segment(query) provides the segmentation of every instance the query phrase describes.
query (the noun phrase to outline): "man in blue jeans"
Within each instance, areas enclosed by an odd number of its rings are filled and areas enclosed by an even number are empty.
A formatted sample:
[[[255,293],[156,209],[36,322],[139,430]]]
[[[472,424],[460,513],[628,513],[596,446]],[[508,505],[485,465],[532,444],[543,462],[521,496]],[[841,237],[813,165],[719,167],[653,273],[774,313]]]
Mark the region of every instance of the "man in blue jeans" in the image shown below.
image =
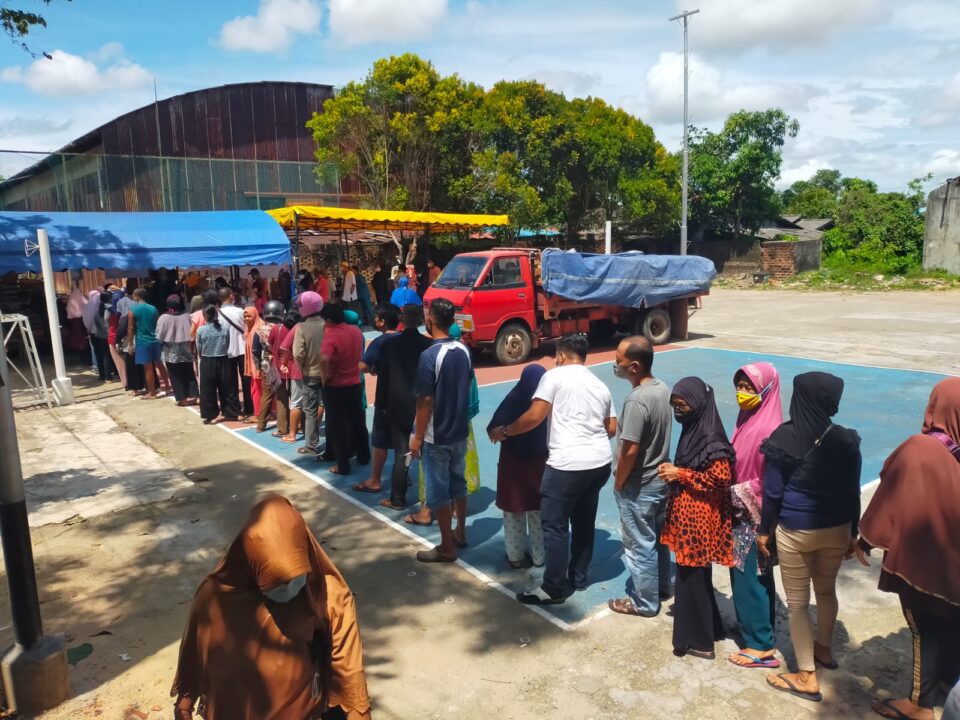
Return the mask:
[[[616,433],[616,413],[609,390],[585,365],[589,340],[583,335],[572,335],[562,339],[557,343],[556,366],[542,377],[529,410],[512,424],[492,430],[490,436],[502,439],[530,431],[549,416],[548,459],[541,485],[541,522],[544,534],[545,566],[542,584],[529,592],[516,594],[520,603],[536,605],[561,603],[575,591],[587,588],[587,574],[593,552],[596,516],[600,490],[609,479],[611,459],[610,438]]]
[[[417,559],[422,562],[455,562],[458,548],[466,547],[465,527],[467,486],[465,476],[470,386],[473,370],[467,347],[449,337],[449,330],[454,321],[454,305],[448,300],[441,298],[430,303],[426,326],[435,343],[420,354],[414,390],[417,397],[414,431],[409,446],[412,455],[421,459],[425,479],[426,505],[434,512],[441,534],[441,544],[432,550],[417,552]],[[459,532],[455,535],[451,525],[454,506],[459,520]]]
[[[616,376],[629,381],[633,389],[624,402],[617,430],[617,447],[614,470],[614,493],[620,511],[624,561],[629,574],[626,585],[626,597],[610,600],[607,606],[614,612],[631,616],[652,617],[659,613],[661,598],[669,596],[671,589],[671,560],[669,550],[658,541],[665,521],[667,486],[658,476],[657,467],[669,459],[673,418],[669,386],[651,375],[654,355],[653,347],[646,338],[635,336],[626,338],[619,344],[613,369]]]

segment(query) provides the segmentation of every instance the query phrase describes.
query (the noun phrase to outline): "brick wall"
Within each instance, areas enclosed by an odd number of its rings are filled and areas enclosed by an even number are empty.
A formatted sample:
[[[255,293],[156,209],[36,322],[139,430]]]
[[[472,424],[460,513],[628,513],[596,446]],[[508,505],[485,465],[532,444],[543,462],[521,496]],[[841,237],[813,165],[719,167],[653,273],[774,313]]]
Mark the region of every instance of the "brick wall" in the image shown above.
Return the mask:
[[[802,272],[819,269],[822,249],[822,242],[818,240],[806,240],[802,241],[761,241],[761,255],[760,270],[774,278],[787,278]]]

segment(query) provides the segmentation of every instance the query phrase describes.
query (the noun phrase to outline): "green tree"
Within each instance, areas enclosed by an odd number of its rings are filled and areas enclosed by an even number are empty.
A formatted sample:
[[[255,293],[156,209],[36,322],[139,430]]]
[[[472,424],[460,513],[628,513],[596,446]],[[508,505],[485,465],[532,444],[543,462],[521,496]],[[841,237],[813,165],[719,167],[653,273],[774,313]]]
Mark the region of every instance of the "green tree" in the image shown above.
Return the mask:
[[[795,214],[810,218],[833,218],[837,215],[838,205],[836,194],[825,188],[813,186],[805,189],[797,195],[793,199],[784,209],[789,214]]]
[[[796,137],[800,124],[778,108],[759,112],[740,111],[729,115],[720,132],[712,132],[702,128],[692,128],[690,147],[691,164],[690,175],[693,216],[700,224],[721,234],[739,237],[743,231],[756,231],[764,220],[776,214],[779,209],[779,198],[773,186],[775,179],[779,177],[782,161],[782,148],[787,138]]]
[[[0,29],[9,37],[12,42],[31,54],[36,55],[30,48],[24,39],[33,31],[38,28],[47,26],[46,20],[40,13],[21,9],[10,8],[5,0],[0,0]],[[53,0],[34,0],[39,4],[49,6]],[[45,57],[50,58],[47,53],[42,53]]]
[[[800,196],[815,190],[825,190],[834,199],[834,203],[838,200],[842,187],[841,171],[830,169],[820,169],[808,180],[797,181],[781,193],[781,202],[786,211],[791,214],[806,214],[794,206]],[[814,193],[805,201],[808,206],[812,203],[817,203],[821,206],[827,196],[823,193]],[[833,212],[828,215],[807,215],[811,217],[833,217]],[[819,198],[814,201],[810,198]]]

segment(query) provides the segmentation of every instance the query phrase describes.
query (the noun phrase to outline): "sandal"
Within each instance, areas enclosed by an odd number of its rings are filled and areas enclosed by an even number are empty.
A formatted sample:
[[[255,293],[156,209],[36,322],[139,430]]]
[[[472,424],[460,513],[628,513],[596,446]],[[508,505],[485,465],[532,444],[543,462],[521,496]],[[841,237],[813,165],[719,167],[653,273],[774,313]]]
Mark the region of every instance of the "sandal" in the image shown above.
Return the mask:
[[[451,563],[456,562],[457,558],[456,556],[448,556],[441,554],[437,548],[426,551],[418,551],[415,558],[420,562],[429,563]]]
[[[897,699],[893,698],[887,698],[882,700],[874,700],[871,704],[871,709],[880,716],[894,720],[913,720],[908,716],[891,704]],[[887,714],[884,711],[895,713],[893,715]]]
[[[375,488],[375,489],[365,485],[362,483],[358,483],[352,486],[352,490],[357,492],[373,494],[380,494],[382,491],[382,487]]]
[[[394,510],[402,510],[407,506],[402,504],[398,505],[394,504],[390,498],[385,498],[380,501],[379,505],[386,508]]]
[[[780,667],[780,662],[775,656],[759,657],[743,652],[737,652],[728,657],[728,661],[738,667],[745,668],[760,668],[775,669]],[[741,663],[734,660],[733,657],[743,657],[751,662],[746,663]]]
[[[312,455],[316,456],[317,452],[316,450],[311,448],[305,447],[300,447],[297,452],[302,455]]]
[[[625,615],[648,618],[655,617],[659,612],[653,613],[649,613],[638,610],[630,598],[622,598],[612,599],[608,601],[608,607],[612,612]]]
[[[431,527],[433,523],[432,519],[428,522],[424,522],[417,520],[413,514],[409,514],[402,519],[407,524],[409,524],[424,527]]]
[[[769,677],[767,679],[768,686],[778,691],[787,693],[802,699],[813,702],[821,702],[823,698],[820,692],[813,693],[800,690],[789,680],[785,676],[786,674],[782,673],[776,675],[787,687],[782,687],[773,683]]]

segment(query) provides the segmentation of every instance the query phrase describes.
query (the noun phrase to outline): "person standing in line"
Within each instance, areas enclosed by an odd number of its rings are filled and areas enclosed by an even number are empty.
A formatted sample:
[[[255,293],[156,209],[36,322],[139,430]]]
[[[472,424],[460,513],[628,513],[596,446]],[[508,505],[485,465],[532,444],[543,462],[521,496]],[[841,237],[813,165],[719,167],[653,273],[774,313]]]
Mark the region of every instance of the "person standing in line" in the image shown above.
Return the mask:
[[[249,384],[254,414],[255,417],[259,416],[260,404],[262,392],[262,375],[259,364],[254,357],[253,349],[254,339],[260,333],[263,324],[258,311],[254,305],[249,305],[243,309],[244,329],[244,376]]]
[[[454,305],[448,300],[440,297],[431,304],[426,324],[434,343],[420,355],[414,391],[417,397],[415,424],[409,445],[412,456],[422,459],[426,490],[425,503],[436,516],[441,536],[441,544],[431,550],[417,552],[417,561],[429,563],[448,563],[457,560],[457,548],[466,548],[465,520],[467,513],[466,455],[469,430],[469,396],[473,370],[469,352],[463,344],[450,338],[450,329],[454,322]],[[454,509],[459,520],[456,534],[451,524]]]
[[[658,540],[665,524],[668,488],[658,474],[658,467],[668,460],[671,446],[672,412],[669,387],[651,374],[654,352],[652,344],[644,337],[632,336],[620,341],[613,369],[616,376],[630,382],[632,390],[625,400],[617,429],[617,447],[614,468],[614,495],[619,508],[625,565],[629,574],[626,585],[626,596],[608,601],[608,607],[616,613],[641,617],[653,617],[660,613],[662,599],[672,595],[672,565],[669,550]]]
[[[162,356],[172,383],[174,396],[179,406],[197,405],[199,393],[194,367],[195,358],[194,343],[191,334],[191,318],[185,311],[182,299],[179,294],[171,294],[166,300],[167,312],[159,317],[155,334],[162,345]]]
[[[102,357],[98,356],[98,344],[93,340],[96,336],[95,318],[99,311],[100,307],[100,295],[103,290],[102,288],[94,288],[89,291],[84,303],[81,313],[81,318],[84,329],[86,330],[92,365],[92,369],[100,375],[101,380],[105,380],[104,375]]]
[[[108,345],[109,351],[120,380],[121,384],[125,389],[127,385],[126,368],[124,354],[119,351],[117,347],[120,316],[117,306],[119,301],[124,297],[123,291],[118,289],[114,289],[111,294],[111,301],[107,310],[108,322]]]
[[[374,266],[374,272],[372,278],[372,284],[376,300],[379,306],[390,301],[390,278],[386,270],[385,272],[382,262],[377,262]]]
[[[660,477],[671,486],[662,541],[675,555],[677,567],[674,605],[673,644],[675,656],[687,655],[710,660],[715,658],[714,643],[725,636],[712,581],[712,564],[733,567],[732,512],[730,488],[734,481],[735,452],[726,434],[716,406],[713,389],[696,376],[680,379],[672,390],[671,399],[675,417],[682,429],[673,463],[664,463],[658,470]]]
[[[735,566],[730,568],[732,597],[744,648],[728,657],[729,661],[741,667],[778,668],[781,662],[775,657],[775,609],[776,593],[772,566],[764,557],[761,563],[756,542],[763,499],[764,458],[759,447],[782,423],[779,374],[770,363],[751,363],[740,368],[734,377],[737,401],[740,409],[732,441],[737,461],[736,483],[732,488],[731,498],[734,506],[734,520],[733,529]]]
[[[109,306],[112,301],[111,293],[102,292],[88,302],[88,307],[92,306],[94,311],[91,324],[90,337],[96,360],[99,377],[102,382],[111,382],[115,371],[112,356],[108,349],[108,342],[110,331],[108,326]]]
[[[517,420],[492,432],[491,437],[501,440],[531,431],[549,417],[548,459],[541,486],[541,517],[545,547],[545,568],[542,584],[537,588],[517,594],[517,601],[526,604],[562,604],[574,591],[586,589],[589,565],[593,555],[595,523],[600,491],[609,478],[612,458],[609,439],[616,434],[616,413],[610,391],[585,365],[589,346],[586,335],[570,335],[557,342],[556,367],[546,373],[540,381],[531,408]]]
[[[329,303],[331,298],[329,270],[325,267],[321,267],[317,269],[315,279],[311,277],[309,286],[304,285],[301,289],[301,292],[312,290],[318,293],[325,304]]]
[[[540,488],[548,456],[547,436],[548,426],[545,421],[523,434],[503,440],[500,447],[497,475],[496,506],[504,512],[504,539],[508,564],[514,569],[544,566],[545,552],[540,510]],[[516,421],[530,408],[539,383],[546,371],[541,365],[531,364],[524,368],[518,381],[494,412],[487,427],[488,436],[495,442],[494,430]]]
[[[233,363],[238,376],[238,383],[242,391],[242,414],[239,418],[241,422],[247,422],[253,413],[253,403],[249,377],[245,375],[245,323],[242,308],[235,305],[236,298],[234,292],[228,285],[219,290],[219,297],[220,301],[219,310],[220,316],[228,331],[229,341],[227,356]]]
[[[402,309],[401,319],[404,329],[399,335],[383,345],[376,363],[377,373],[377,408],[381,409],[381,383],[383,395],[383,414],[387,421],[394,458],[391,475],[390,498],[381,500],[380,505],[393,510],[404,510],[407,506],[410,459],[409,442],[415,421],[417,400],[414,390],[420,357],[432,344],[432,339],[420,333],[419,328],[424,322],[422,307],[418,305],[408,305]],[[411,514],[403,519],[409,524],[419,524]],[[432,524],[431,518],[425,525]]]
[[[303,319],[296,329],[292,343],[292,356],[300,369],[303,377],[303,394],[302,409],[304,414],[305,444],[298,451],[300,455],[319,455],[319,422],[320,412],[323,405],[323,372],[321,360],[321,350],[325,329],[325,322],[320,312],[326,307],[318,292],[307,291],[300,295],[300,311]],[[295,428],[291,428],[291,434],[295,432]]]
[[[195,340],[200,360],[200,412],[204,424],[213,423],[221,413],[225,421],[236,421],[240,412],[240,406],[238,392],[238,379],[235,364],[228,356],[230,340],[229,331],[216,305],[206,305],[204,311],[206,323],[198,329]]]
[[[366,373],[377,377],[375,396],[375,405],[371,436],[371,442],[373,449],[373,459],[370,478],[353,486],[353,490],[360,492],[379,493],[382,487],[381,478],[388,451],[392,445],[390,435],[390,424],[386,409],[388,388],[388,381],[379,375],[379,365],[385,344],[399,335],[397,328],[400,323],[400,309],[392,304],[386,303],[376,307],[374,325],[382,334],[373,339],[363,353],[359,367],[361,373]]]
[[[343,308],[338,305],[325,305],[321,313],[325,326],[319,355],[327,425],[333,453],[336,463],[329,471],[340,475],[350,475],[350,459],[355,453],[359,463],[364,466],[370,462],[370,449],[363,405],[359,366],[362,354],[363,336],[359,329],[345,321]]]
[[[432,286],[440,276],[442,272],[441,268],[437,266],[435,262],[431,259],[427,260],[428,276],[428,285]]]
[[[409,287],[409,282],[408,278],[401,276],[398,280],[398,285],[391,295],[390,302],[398,307],[404,307],[408,305],[422,305],[422,300],[418,294]]]
[[[164,392],[170,392],[170,381],[161,359],[161,346],[156,337],[156,326],[159,314],[153,306],[146,302],[148,292],[141,287],[133,292],[134,303],[131,307],[128,320],[128,333],[129,353],[134,355],[136,364],[142,366],[147,387],[146,399],[157,399],[157,374],[161,379]]]
[[[289,393],[287,389],[286,379],[280,371],[280,347],[288,331],[283,324],[284,307],[279,301],[272,300],[264,306],[264,322],[253,340],[253,355],[261,370],[262,382],[262,393],[258,415],[256,432],[260,433],[264,432],[273,406],[276,405],[276,429],[272,436],[282,438],[289,433]]]
[[[860,536],[855,552],[862,565],[869,565],[868,555],[874,547],[883,551],[879,584],[880,591],[896,593],[913,640],[912,692],[905,698],[875,699],[871,708],[882,717],[933,720],[941,686],[954,688],[944,707],[943,719],[950,717],[960,720],[960,686],[956,685],[960,668],[960,550],[956,541],[960,524],[960,378],[949,378],[938,383],[933,389],[925,413],[921,434],[911,436],[888,457],[880,474],[880,483],[860,522]]]
[[[768,674],[767,681],[772,688],[815,703],[822,700],[816,670],[818,664],[830,670],[839,667],[832,653],[833,633],[838,611],[836,578],[843,559],[854,554],[860,516],[860,479],[862,460],[859,435],[853,430],[833,424],[831,418],[837,413],[845,382],[829,373],[812,372],[795,376],[789,421],[780,426],[760,447],[764,457],[764,497],[757,543],[761,555],[771,556],[771,535],[775,534],[782,581],[787,602],[791,639],[797,660],[798,673]],[[809,608],[811,580],[817,600],[817,629],[815,638]]]
[[[352,270],[354,274],[357,289],[358,301],[360,307],[359,311],[363,326],[374,326],[374,309],[371,300],[371,293],[370,288],[360,270],[358,265],[353,265]]]
[[[340,266],[342,274],[341,302],[344,310],[348,309],[361,314],[356,275],[347,262],[342,262]]]
[[[279,348],[279,368],[281,375],[288,383],[290,418],[289,433],[280,439],[283,443],[295,444],[304,427],[303,400],[304,381],[299,365],[293,357],[292,350],[298,329],[303,318],[301,314],[295,309],[291,309],[286,314],[283,321],[283,326],[287,331],[280,341]],[[323,416],[319,415],[318,423]]]

